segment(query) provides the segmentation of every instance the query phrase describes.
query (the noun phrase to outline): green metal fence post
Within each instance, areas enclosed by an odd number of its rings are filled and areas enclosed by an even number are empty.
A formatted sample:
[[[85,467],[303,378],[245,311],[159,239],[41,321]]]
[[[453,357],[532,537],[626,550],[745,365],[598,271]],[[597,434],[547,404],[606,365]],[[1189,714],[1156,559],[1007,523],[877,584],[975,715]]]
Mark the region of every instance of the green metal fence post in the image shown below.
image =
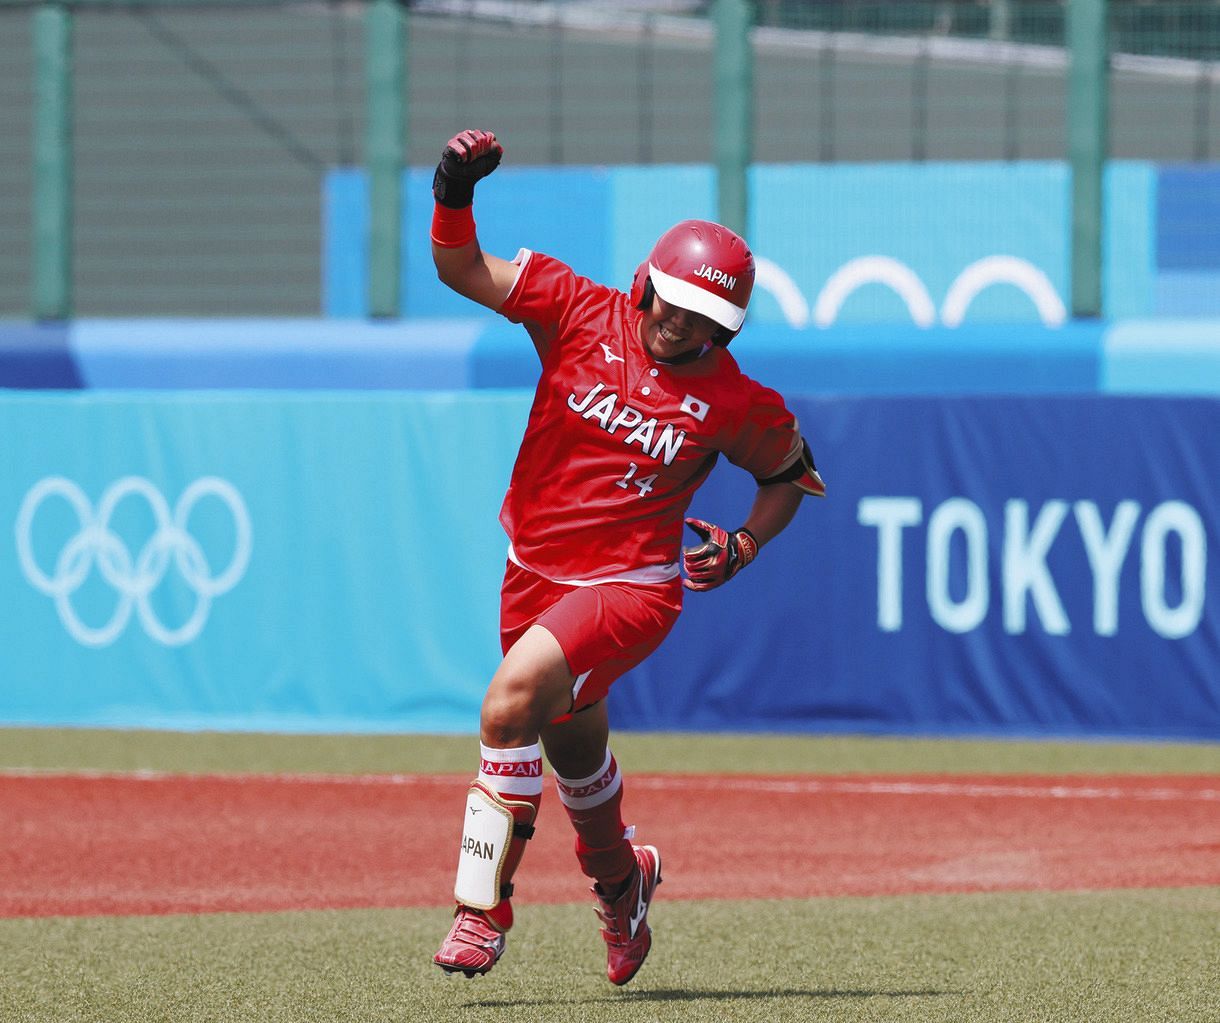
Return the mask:
[[[1071,300],[1073,316],[1099,317],[1103,308],[1102,279],[1103,178],[1108,144],[1108,56],[1106,0],[1070,0],[1067,12],[1067,39],[1070,61],[1068,109],[1068,135],[1072,182],[1072,261]]]
[[[62,320],[70,317],[72,306],[72,104],[71,46],[72,15],[65,6],[47,3],[33,11],[34,81],[35,105],[33,135],[33,265],[32,311],[38,320]]]
[[[718,183],[718,218],[723,224],[745,236],[748,224],[748,192],[747,175],[752,149],[753,69],[750,31],[754,18],[753,4],[748,0],[716,0],[714,14],[716,35],[714,73],[715,135],[715,159]]]
[[[404,162],[405,122],[404,80],[406,33],[405,15],[396,0],[372,0],[366,15],[367,114],[366,163],[369,185],[368,282],[368,307],[370,315],[376,317],[397,317],[401,314],[400,273],[402,228],[401,178]]]

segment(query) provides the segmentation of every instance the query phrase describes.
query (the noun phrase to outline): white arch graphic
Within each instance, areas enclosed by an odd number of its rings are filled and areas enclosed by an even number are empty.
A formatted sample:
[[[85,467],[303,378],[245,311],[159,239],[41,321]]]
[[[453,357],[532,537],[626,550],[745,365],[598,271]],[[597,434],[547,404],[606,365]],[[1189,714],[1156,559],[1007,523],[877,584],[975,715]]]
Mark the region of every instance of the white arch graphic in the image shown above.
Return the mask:
[[[1053,327],[1062,325],[1067,317],[1066,307],[1052,283],[1043,271],[1024,259],[1008,255],[991,255],[978,260],[964,268],[951,285],[942,304],[941,321],[948,327],[960,327],[971,301],[984,289],[998,283],[1012,284],[1024,291],[1033,302],[1044,325]]]
[[[782,313],[789,326],[801,329],[809,324],[810,310],[806,299],[790,275],[775,262],[765,258],[755,256],[756,274],[755,284],[771,294],[778,302]]]
[[[826,282],[815,303],[814,320],[818,327],[828,327],[834,323],[845,300],[858,288],[868,283],[880,283],[888,286],[903,299],[916,325],[925,328],[933,326],[936,318],[935,306],[923,282],[911,268],[897,259],[881,255],[870,255],[855,258],[842,265]]]

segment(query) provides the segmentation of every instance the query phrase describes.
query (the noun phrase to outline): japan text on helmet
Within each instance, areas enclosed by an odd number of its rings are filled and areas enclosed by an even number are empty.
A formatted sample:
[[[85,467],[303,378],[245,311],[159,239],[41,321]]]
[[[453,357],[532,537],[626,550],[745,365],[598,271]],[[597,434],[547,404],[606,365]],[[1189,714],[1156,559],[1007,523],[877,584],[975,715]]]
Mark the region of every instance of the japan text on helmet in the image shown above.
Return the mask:
[[[722,327],[713,340],[724,346],[741,330],[755,277],[754,259],[744,240],[734,232],[718,224],[702,220],[685,220],[666,231],[655,244],[648,258],[636,271],[630,297],[637,309],[650,307],[654,292],[671,305],[701,313]]]

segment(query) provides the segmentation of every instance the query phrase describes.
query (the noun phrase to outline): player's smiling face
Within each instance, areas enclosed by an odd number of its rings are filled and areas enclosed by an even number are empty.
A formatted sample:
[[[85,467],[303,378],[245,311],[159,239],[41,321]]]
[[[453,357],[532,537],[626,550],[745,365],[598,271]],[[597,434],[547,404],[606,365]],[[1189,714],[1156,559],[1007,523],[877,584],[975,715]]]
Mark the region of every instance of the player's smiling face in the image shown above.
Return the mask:
[[[669,304],[654,293],[652,307],[644,312],[640,325],[641,339],[653,358],[661,360],[673,360],[699,350],[711,342],[720,325],[705,315]]]

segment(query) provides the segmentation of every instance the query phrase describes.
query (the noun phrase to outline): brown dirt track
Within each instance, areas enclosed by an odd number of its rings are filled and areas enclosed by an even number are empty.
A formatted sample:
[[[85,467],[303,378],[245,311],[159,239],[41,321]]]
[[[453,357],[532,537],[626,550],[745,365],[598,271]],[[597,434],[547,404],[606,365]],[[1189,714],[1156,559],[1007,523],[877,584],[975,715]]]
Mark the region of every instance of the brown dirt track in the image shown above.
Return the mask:
[[[627,818],[639,825],[638,840],[658,845],[663,855],[666,899],[750,898],[1050,889],[1075,890],[1220,884],[1220,781],[1214,776],[802,776],[798,777],[627,775]],[[44,774],[0,772],[0,917],[171,913],[442,905],[451,889],[466,776],[337,776]],[[587,886],[571,854],[571,832],[549,782],[538,832],[516,881],[520,901],[556,903],[587,900]]]

